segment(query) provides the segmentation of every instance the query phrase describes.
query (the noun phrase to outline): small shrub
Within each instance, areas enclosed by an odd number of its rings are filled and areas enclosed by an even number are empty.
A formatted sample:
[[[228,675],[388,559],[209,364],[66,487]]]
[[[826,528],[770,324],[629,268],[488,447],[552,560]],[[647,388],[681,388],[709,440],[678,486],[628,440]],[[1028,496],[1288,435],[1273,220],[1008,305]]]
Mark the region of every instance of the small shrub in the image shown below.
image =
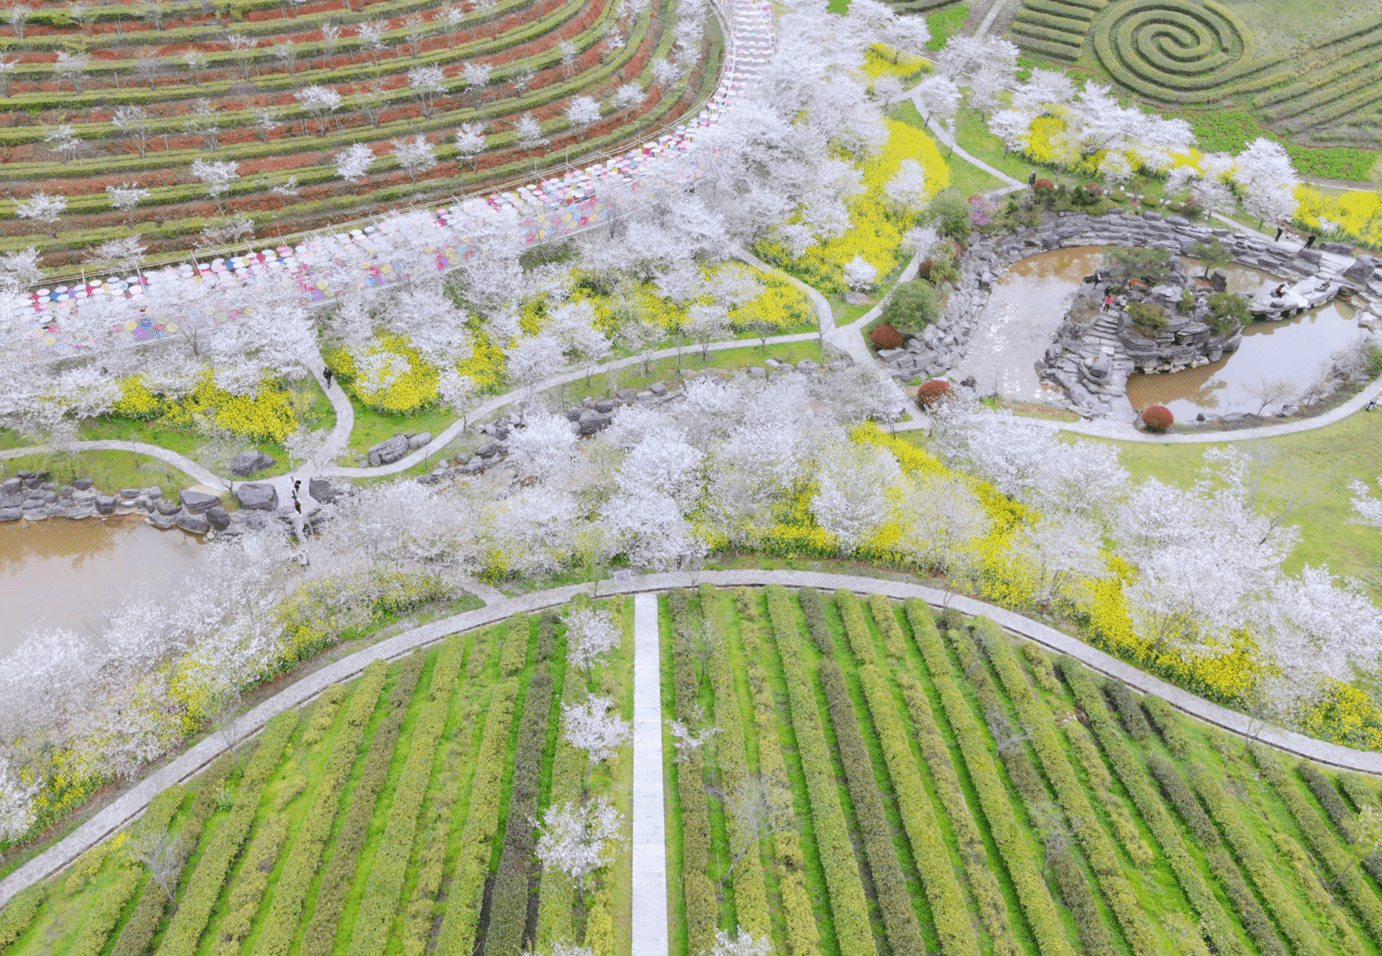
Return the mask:
[[[869,335],[870,342],[878,349],[893,349],[902,347],[903,343],[902,336],[895,327],[889,324],[882,324],[872,329]]]
[[[1071,193],[1071,201],[1073,205],[1084,207],[1092,206],[1098,203],[1102,197],[1103,187],[1097,183],[1088,183],[1074,188]]]
[[[1152,332],[1164,331],[1169,325],[1169,319],[1166,312],[1161,308],[1145,301],[1135,301],[1130,303],[1125,307],[1125,311],[1136,327],[1140,330]]]
[[[1251,321],[1251,315],[1246,301],[1240,296],[1226,292],[1210,293],[1207,302],[1210,311],[1206,321],[1216,333],[1221,335],[1234,331]]]
[[[930,280],[934,262],[933,257],[926,257],[919,262],[917,276],[921,279]]]
[[[1164,282],[1171,272],[1170,256],[1168,250],[1161,248],[1128,247],[1115,249],[1105,254],[1105,265],[1122,284],[1135,278],[1151,286]]]
[[[917,403],[922,409],[926,409],[948,397],[953,392],[949,382],[941,379],[933,379],[921,384],[918,388],[916,396]]]
[[[1178,311],[1184,314],[1190,313],[1194,307],[1195,295],[1190,289],[1185,289],[1182,293],[1177,305]]]
[[[941,235],[962,241],[967,238],[972,228],[971,217],[972,209],[964,197],[956,189],[947,189],[936,195],[927,211],[927,220],[934,223]]]
[[[1053,181],[1048,178],[1043,177],[1035,180],[1032,186],[1033,191],[1039,194],[1053,192],[1055,187]]]
[[[941,312],[933,286],[924,280],[916,280],[898,285],[882,311],[883,322],[895,329],[905,329],[916,332],[935,322]]]
[[[1174,422],[1174,415],[1169,409],[1162,405],[1152,405],[1142,411],[1141,416],[1143,423],[1149,430],[1161,432],[1169,428]]]

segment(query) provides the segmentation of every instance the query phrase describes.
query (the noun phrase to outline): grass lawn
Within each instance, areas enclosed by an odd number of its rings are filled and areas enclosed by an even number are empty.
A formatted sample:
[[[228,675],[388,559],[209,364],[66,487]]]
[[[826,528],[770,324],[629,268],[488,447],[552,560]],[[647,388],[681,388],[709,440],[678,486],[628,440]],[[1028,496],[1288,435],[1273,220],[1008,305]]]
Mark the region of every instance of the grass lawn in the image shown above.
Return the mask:
[[[1295,571],[1305,564],[1327,564],[1333,572],[1356,577],[1365,584],[1375,600],[1382,601],[1382,534],[1351,522],[1349,482],[1358,478],[1370,484],[1376,494],[1376,480],[1382,473],[1382,417],[1360,411],[1339,422],[1310,431],[1260,441],[1265,452],[1276,456],[1269,472],[1269,503],[1281,501],[1281,493],[1297,486],[1305,491],[1309,500],[1287,516],[1286,523],[1299,525],[1302,538],[1286,562],[1287,571]],[[1197,479],[1205,450],[1219,445],[1130,443],[1112,442],[1119,450],[1120,460],[1135,481],[1151,477],[1184,488]]]
[[[963,195],[988,192],[1000,188],[1004,185],[1000,180],[974,166],[959,156],[951,154],[945,158],[950,171],[950,186],[960,190]],[[891,118],[925,130],[922,117],[912,102],[904,101],[892,107],[888,113]],[[945,157],[949,149],[937,140],[937,147]]]
[[[84,451],[80,452],[56,452],[23,456],[0,461],[0,476],[27,469],[50,471],[53,481],[63,484],[82,477],[93,478],[94,487],[104,493],[110,493],[122,488],[141,488],[156,484],[162,487],[166,496],[172,498],[177,489],[198,483],[181,471],[161,460],[144,455],[121,451]]]

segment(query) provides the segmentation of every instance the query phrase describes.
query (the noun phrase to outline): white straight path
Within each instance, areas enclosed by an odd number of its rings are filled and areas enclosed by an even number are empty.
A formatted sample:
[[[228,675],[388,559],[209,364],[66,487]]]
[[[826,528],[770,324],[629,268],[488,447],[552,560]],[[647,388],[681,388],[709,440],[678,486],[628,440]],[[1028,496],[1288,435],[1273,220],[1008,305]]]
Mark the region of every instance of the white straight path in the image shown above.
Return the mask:
[[[641,956],[667,956],[669,949],[662,731],[658,599],[655,593],[640,593],[635,598],[634,629],[634,692],[632,790],[632,952]]]

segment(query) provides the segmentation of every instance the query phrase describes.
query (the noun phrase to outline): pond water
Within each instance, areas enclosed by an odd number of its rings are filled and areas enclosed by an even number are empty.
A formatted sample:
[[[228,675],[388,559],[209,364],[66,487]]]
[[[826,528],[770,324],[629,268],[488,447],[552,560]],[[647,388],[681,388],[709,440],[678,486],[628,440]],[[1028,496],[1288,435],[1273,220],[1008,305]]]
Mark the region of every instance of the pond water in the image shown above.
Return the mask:
[[[203,546],[199,539],[176,530],[159,531],[135,516],[102,519],[54,519],[33,523],[21,521],[0,526],[0,608],[0,656],[9,655],[35,627],[81,629],[98,626],[103,613],[164,578],[174,576]]]
[[[1168,407],[1179,421],[1193,419],[1200,413],[1257,412],[1263,401],[1253,393],[1262,391],[1264,384],[1280,380],[1290,381],[1291,401],[1298,397],[1330,362],[1333,353],[1354,343],[1359,335],[1354,308],[1337,300],[1282,322],[1254,322],[1245,328],[1241,348],[1214,363],[1173,373],[1131,375],[1126,392],[1135,410],[1159,403]],[[1225,268],[1230,292],[1252,292],[1281,281],[1262,271],[1236,265]],[[1197,275],[1202,269],[1192,260],[1186,260],[1187,271]]]
[[[1058,394],[1056,389],[1039,381],[1034,364],[1042,358],[1084,277],[1093,273],[1100,264],[1104,247],[1074,247],[1043,252],[1014,262],[1002,272],[979,319],[962,362],[952,376],[958,380],[973,375],[981,392],[997,391],[1006,398],[1027,401],[1052,401]]]

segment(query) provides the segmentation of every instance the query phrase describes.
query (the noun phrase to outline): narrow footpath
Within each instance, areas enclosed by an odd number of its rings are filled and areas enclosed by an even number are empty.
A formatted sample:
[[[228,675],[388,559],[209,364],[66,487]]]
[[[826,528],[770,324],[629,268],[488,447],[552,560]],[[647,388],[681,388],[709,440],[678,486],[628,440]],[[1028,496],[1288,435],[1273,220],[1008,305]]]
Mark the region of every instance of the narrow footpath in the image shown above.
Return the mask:
[[[667,956],[669,947],[665,815],[662,740],[660,657],[657,594],[643,592],[635,597],[634,634],[634,697],[632,791],[632,952],[644,956]]]

